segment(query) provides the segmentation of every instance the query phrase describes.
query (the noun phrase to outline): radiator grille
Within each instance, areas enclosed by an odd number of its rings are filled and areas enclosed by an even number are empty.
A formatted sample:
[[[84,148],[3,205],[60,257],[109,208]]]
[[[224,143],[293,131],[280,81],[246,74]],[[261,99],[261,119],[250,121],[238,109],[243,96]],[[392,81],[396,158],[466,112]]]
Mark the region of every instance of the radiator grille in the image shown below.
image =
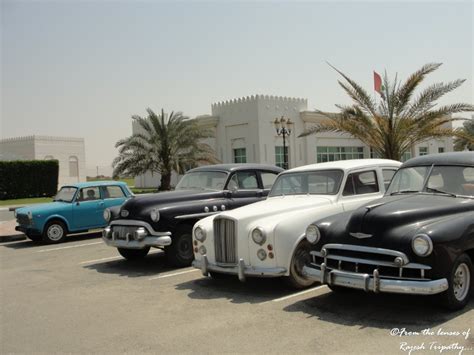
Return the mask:
[[[24,214],[17,214],[17,221],[19,225],[29,225],[30,223],[30,221],[28,215]]]
[[[236,232],[235,223],[233,220],[224,218],[216,218],[214,221],[214,242],[215,250],[216,262],[220,263],[231,264],[237,264],[236,251]]]

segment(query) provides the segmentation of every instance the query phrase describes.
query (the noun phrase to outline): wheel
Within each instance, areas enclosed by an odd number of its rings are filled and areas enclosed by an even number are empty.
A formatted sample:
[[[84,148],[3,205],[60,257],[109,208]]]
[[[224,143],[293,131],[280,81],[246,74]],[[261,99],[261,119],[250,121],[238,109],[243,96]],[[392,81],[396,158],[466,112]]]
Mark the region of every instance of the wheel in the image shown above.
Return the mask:
[[[143,249],[135,249],[117,248],[118,252],[126,259],[131,261],[143,259],[148,253],[151,247],[147,247]]]
[[[469,302],[472,289],[471,279],[472,281],[473,264],[468,255],[462,253],[455,261],[452,269],[448,276],[449,289],[440,295],[442,304],[450,310],[457,310],[461,309]]]
[[[309,263],[311,259],[309,253],[311,249],[310,243],[305,240],[298,244],[294,252],[291,262],[289,271],[290,275],[285,278],[285,282],[292,288],[297,289],[301,289],[306,288],[314,284],[314,281],[307,279],[302,273],[303,266]]]
[[[44,229],[42,236],[42,240],[47,243],[52,244],[60,243],[60,242],[64,241],[65,238],[67,234],[67,230],[66,227],[63,222],[57,220],[53,220],[53,221],[48,222]]]
[[[166,257],[169,263],[175,266],[182,267],[190,266],[194,258],[191,233],[192,233],[192,227],[188,226],[183,226],[178,228],[175,234],[172,238],[172,244],[165,248]]]
[[[36,235],[26,234],[27,238],[28,238],[32,241],[34,242],[38,242],[42,241],[42,236],[40,235]]]

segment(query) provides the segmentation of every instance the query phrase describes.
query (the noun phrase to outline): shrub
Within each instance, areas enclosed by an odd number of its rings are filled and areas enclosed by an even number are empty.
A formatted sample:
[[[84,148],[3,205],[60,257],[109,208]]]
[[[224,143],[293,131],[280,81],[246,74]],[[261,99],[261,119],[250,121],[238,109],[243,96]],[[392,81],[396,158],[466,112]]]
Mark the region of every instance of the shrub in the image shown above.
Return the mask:
[[[45,161],[35,160],[29,161],[0,161],[0,200],[11,199],[52,196],[56,194],[58,185],[59,163],[57,160],[47,160]]]

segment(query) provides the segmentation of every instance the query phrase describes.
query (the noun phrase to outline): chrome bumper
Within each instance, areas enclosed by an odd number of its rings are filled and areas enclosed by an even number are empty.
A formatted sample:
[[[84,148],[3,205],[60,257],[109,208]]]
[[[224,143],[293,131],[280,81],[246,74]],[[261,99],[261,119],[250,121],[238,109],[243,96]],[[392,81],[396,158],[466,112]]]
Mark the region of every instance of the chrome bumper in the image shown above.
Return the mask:
[[[126,220],[116,220],[111,223],[110,226],[105,228],[102,233],[102,238],[106,245],[117,248],[132,249],[142,249],[148,247],[163,247],[171,245],[172,242],[171,237],[171,232],[157,232],[147,223],[142,221]],[[120,226],[135,227],[143,229],[146,231],[146,235],[141,236],[140,240],[135,239],[127,236],[126,239],[116,239],[110,228],[115,225]]]
[[[323,262],[320,269],[304,265],[302,273],[309,279],[325,284],[365,290],[367,292],[371,291],[376,292],[400,293],[405,294],[428,295],[438,294],[448,289],[448,282],[445,278],[437,280],[418,281],[397,279],[381,278],[376,270],[371,274],[354,273],[340,270],[328,270]]]
[[[201,260],[194,260],[192,264],[195,268],[200,269],[203,275],[204,276],[208,276],[209,271],[212,271],[220,273],[231,274],[238,275],[239,281],[245,282],[247,276],[272,277],[277,277],[284,276],[287,270],[284,268],[277,268],[247,267],[243,259],[239,259],[238,263],[236,265],[226,266],[222,266],[214,264],[210,264],[206,255],[204,255]]]

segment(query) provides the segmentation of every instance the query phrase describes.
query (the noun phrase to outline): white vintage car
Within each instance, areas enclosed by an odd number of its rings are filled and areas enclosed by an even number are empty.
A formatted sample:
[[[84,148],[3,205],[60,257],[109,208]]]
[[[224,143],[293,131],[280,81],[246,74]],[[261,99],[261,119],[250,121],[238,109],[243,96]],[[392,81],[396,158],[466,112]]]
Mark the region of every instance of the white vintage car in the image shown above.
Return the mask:
[[[305,229],[314,220],[345,211],[352,210],[369,201],[382,197],[393,175],[401,163],[393,160],[377,159],[361,159],[314,164],[296,168],[280,173],[273,186],[266,200],[205,218],[195,224],[193,230],[193,242],[195,258],[192,266],[201,269],[204,276],[218,277],[222,274],[236,274],[241,281],[245,281],[246,276],[271,277],[285,276],[289,284],[297,289],[310,286],[313,282],[302,275],[302,268],[309,257],[310,245],[305,238]]]

